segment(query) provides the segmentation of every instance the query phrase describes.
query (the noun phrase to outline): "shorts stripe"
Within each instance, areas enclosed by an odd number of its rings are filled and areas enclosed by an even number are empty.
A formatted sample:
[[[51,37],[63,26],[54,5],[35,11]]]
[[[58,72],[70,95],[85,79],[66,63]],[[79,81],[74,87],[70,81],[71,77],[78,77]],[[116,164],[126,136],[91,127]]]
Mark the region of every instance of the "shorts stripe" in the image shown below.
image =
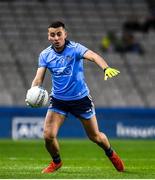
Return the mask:
[[[67,116],[67,113],[61,110],[54,108],[48,108],[48,110],[55,112],[56,112],[62,115]]]

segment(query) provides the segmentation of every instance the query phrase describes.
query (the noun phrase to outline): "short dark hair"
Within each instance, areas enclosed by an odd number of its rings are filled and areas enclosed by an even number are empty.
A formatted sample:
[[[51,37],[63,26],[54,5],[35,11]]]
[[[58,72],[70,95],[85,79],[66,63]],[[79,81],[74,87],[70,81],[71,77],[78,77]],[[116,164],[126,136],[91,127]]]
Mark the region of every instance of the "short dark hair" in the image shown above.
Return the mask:
[[[59,21],[54,21],[56,22],[52,22],[48,27],[49,28],[56,28],[61,27],[65,28],[65,24],[63,22]]]

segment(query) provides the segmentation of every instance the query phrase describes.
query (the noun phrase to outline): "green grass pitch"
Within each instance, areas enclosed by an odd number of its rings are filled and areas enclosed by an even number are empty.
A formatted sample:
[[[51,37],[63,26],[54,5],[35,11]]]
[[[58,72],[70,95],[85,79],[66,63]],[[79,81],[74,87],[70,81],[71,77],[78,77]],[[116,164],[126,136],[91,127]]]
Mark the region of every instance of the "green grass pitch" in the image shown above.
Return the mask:
[[[122,158],[125,161],[126,171],[122,173],[117,172],[114,168],[111,163],[100,148],[93,143],[86,139],[81,140],[77,139],[61,139],[60,141],[61,153],[63,161],[63,165],[61,169],[52,174],[41,174],[42,168],[47,166],[50,160],[50,158],[44,147],[44,140],[22,140],[18,141],[6,140],[0,140],[0,179],[53,179],[118,179],[155,179],[155,140],[110,140],[112,145]]]

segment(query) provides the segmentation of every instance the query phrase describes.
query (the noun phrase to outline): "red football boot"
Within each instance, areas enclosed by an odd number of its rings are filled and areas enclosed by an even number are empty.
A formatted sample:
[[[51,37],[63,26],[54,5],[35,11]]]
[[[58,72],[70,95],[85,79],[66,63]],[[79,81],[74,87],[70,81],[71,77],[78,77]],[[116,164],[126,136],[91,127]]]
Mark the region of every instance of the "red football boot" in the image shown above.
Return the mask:
[[[113,151],[113,153],[111,157],[109,157],[110,160],[114,166],[117,170],[117,171],[122,172],[124,171],[125,167],[124,168],[124,163],[123,162],[120,158],[116,153],[116,152]]]
[[[42,171],[42,173],[51,173],[55,171],[61,167],[62,166],[62,162],[61,162],[57,164],[52,161],[51,161],[49,165],[47,166],[49,167],[44,168]]]

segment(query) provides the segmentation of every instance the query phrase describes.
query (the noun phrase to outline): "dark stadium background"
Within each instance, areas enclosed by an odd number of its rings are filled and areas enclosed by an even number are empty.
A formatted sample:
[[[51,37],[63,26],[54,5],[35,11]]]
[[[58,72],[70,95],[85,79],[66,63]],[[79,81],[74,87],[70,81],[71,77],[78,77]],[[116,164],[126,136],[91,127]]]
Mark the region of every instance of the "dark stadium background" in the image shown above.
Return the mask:
[[[31,83],[36,71],[38,58],[40,52],[49,45],[47,38],[47,28],[50,23],[55,20],[60,20],[66,23],[69,35],[69,39],[79,42],[91,49],[97,52],[104,57],[110,66],[118,68],[121,72],[120,76],[114,79],[106,81],[103,80],[104,72],[91,62],[85,62],[85,74],[96,108],[99,121],[103,130],[107,132],[110,137],[118,137],[117,130],[118,122],[122,125],[124,131],[128,130],[133,132],[120,137],[141,137],[141,135],[132,135],[136,129],[138,134],[145,133],[144,138],[154,138],[155,118],[154,112],[155,102],[155,61],[154,56],[155,42],[154,29],[151,29],[147,32],[133,32],[136,39],[143,46],[145,54],[130,53],[104,52],[100,49],[102,39],[110,30],[120,37],[123,32],[123,24],[134,16],[140,22],[144,22],[154,7],[154,1],[148,0],[85,0],[33,0],[29,1],[25,0],[8,0],[4,1],[0,0],[0,107],[0,126],[2,130],[0,133],[0,137],[7,137],[11,138],[13,133],[13,128],[17,125],[16,130],[22,126],[23,117],[42,117],[41,122],[46,111],[46,108],[40,109],[31,109],[25,106],[25,98],[26,92],[30,87]],[[76,135],[71,133],[66,134],[69,125],[75,127],[74,122],[80,127],[78,120],[69,121],[65,124],[66,132],[61,132],[62,136],[72,137],[72,135],[76,137],[85,136],[80,129]],[[43,86],[50,92],[50,79],[48,72]],[[27,123],[24,121],[28,129],[32,125],[29,119]],[[19,123],[14,123],[16,118],[20,119]],[[111,127],[113,129],[110,131],[107,127]]]
[[[122,37],[124,24],[129,20],[136,20],[140,23],[144,23],[148,19],[155,8],[154,0],[0,0],[0,168],[0,178],[36,178],[41,179],[50,178],[106,178],[110,179],[114,178],[118,179],[145,178],[155,178],[155,159],[154,155],[155,147],[154,143],[155,133],[155,30],[154,25],[146,31],[136,31],[132,32],[136,40],[144,48],[144,53],[139,54],[131,52],[124,53],[120,53],[113,51],[103,52],[101,49],[101,39],[106,36],[108,32],[113,32],[119,37]],[[125,162],[126,170],[123,174],[117,173],[102,151],[87,139],[79,120],[70,115],[66,120],[59,133],[61,150],[64,166],[57,172],[48,176],[40,174],[41,169],[46,166],[49,161],[49,156],[44,147],[44,142],[42,138],[43,123],[47,108],[31,108],[26,106],[25,101],[26,92],[30,87],[37,68],[38,58],[40,52],[49,45],[47,38],[47,28],[50,23],[56,20],[62,21],[66,24],[70,40],[77,41],[103,56],[110,66],[119,69],[121,73],[118,77],[104,81],[104,72],[91,62],[84,62],[85,74],[96,108],[96,112],[100,129],[107,134],[113,146]],[[43,86],[50,92],[50,78],[49,73],[47,73]],[[154,15],[151,22],[155,23]]]

